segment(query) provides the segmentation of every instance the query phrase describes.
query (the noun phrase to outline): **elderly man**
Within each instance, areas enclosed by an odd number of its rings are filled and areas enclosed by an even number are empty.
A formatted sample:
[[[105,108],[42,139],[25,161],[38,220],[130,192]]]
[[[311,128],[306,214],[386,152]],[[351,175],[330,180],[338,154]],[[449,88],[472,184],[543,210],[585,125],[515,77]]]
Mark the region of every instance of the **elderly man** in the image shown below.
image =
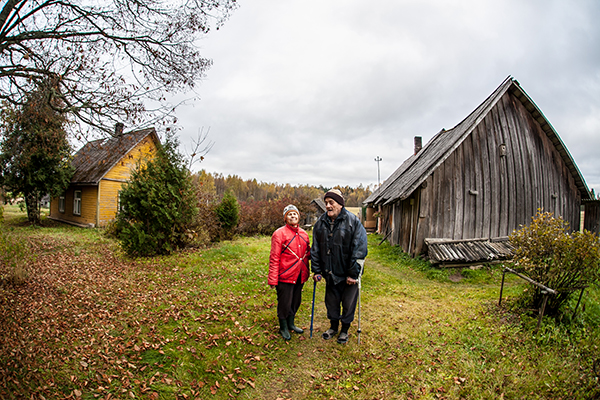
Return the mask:
[[[348,330],[354,318],[358,295],[358,280],[362,272],[362,265],[367,254],[367,234],[359,219],[344,208],[345,202],[341,191],[333,189],[325,194],[324,198],[327,212],[320,216],[313,228],[313,242],[311,250],[311,264],[314,280],[318,283],[324,276],[326,283],[325,303],[327,310],[327,316],[330,321],[330,328],[322,334],[323,339],[328,340],[338,333],[339,324],[341,320],[341,330],[336,342],[343,344],[348,341]]]

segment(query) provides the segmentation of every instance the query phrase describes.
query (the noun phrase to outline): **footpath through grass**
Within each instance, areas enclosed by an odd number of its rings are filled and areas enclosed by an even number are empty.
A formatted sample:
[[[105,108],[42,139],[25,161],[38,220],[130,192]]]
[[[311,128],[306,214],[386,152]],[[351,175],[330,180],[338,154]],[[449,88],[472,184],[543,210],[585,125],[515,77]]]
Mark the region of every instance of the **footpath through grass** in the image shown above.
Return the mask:
[[[99,232],[45,222],[43,229],[26,227],[21,216],[5,212],[4,235],[27,244],[31,258],[24,285],[9,284],[7,267],[0,270],[0,399],[130,399],[134,398],[155,399],[492,399],[583,399],[599,397],[600,391],[591,363],[600,355],[596,344],[598,336],[598,292],[592,290],[584,297],[585,309],[570,326],[545,320],[539,333],[534,335],[535,317],[519,317],[497,306],[501,274],[499,268],[462,271],[463,279],[456,284],[447,279],[451,272],[432,269],[426,262],[413,260],[371,235],[362,288],[360,346],[356,336],[357,320],[352,325],[348,345],[321,340],[321,333],[329,327],[323,302],[324,284],[317,285],[313,339],[309,339],[312,281],[306,283],[297,322],[306,332],[285,343],[278,333],[275,292],[266,285],[269,237],[245,238],[167,257],[133,260],[123,257],[116,244]],[[512,297],[526,286],[511,276],[507,280],[506,297]]]

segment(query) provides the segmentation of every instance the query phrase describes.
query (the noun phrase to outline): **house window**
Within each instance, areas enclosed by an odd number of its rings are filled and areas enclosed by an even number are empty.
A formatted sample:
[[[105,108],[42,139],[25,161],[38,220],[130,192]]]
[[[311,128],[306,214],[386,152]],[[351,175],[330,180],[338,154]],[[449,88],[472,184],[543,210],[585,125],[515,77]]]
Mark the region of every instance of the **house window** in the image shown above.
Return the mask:
[[[81,203],[82,199],[81,192],[82,191],[78,190],[74,192],[73,215],[81,215]]]
[[[120,190],[118,191],[117,202],[117,213],[123,212],[124,210],[123,205],[122,207],[121,197],[122,191]]]
[[[63,195],[61,196],[59,196],[58,206],[58,210],[60,213],[64,213],[65,211],[65,196]]]

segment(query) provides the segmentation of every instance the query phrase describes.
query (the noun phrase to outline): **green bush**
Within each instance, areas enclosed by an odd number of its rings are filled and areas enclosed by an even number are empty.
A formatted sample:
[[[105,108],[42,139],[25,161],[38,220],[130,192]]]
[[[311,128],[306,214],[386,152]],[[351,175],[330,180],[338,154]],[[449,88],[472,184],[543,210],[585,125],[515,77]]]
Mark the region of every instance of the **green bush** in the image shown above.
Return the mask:
[[[121,245],[128,254],[134,256],[151,256],[159,254],[168,254],[187,245],[194,237],[190,227],[194,224],[198,209],[190,174],[184,163],[184,157],[177,152],[178,142],[171,135],[158,150],[156,157],[145,164],[139,166],[132,172],[131,179],[120,193],[121,209],[116,218],[116,232]]]
[[[555,315],[559,313],[560,309],[579,288],[597,284],[600,279],[600,247],[597,235],[588,231],[570,233],[569,224],[560,217],[555,217],[550,213],[539,210],[529,226],[522,227],[519,231],[515,231],[510,237],[511,244],[515,247],[515,268],[537,282],[557,291],[556,296],[549,296],[546,311],[546,315]],[[539,308],[543,300],[543,295],[537,287],[533,290],[526,290],[521,297],[521,304],[527,307]]]
[[[220,204],[216,208],[216,213],[220,222],[221,226],[223,230],[224,238],[229,239],[233,238],[233,231],[239,221],[240,207],[237,200],[231,191],[229,189],[224,195],[223,199]]]

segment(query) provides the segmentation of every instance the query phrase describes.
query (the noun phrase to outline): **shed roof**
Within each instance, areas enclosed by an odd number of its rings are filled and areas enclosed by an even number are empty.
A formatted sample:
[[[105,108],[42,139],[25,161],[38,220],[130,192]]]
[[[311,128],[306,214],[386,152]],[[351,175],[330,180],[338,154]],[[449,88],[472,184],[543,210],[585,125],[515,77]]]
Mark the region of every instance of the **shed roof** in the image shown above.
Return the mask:
[[[314,199],[311,202],[311,204],[316,204],[314,205],[318,208],[316,209],[322,213],[326,212],[326,207],[324,202],[322,198],[319,197]]]
[[[398,169],[376,190],[362,203],[367,204],[389,204],[398,200],[404,200],[410,196],[418,186],[422,184],[446,159],[480,123],[506,92],[510,92],[520,101],[542,128],[561,156],[571,173],[581,194],[582,199],[590,199],[590,192],[580,172],[568,150],[550,123],[531,99],[520,86],[516,80],[509,76],[495,91],[468,116],[452,129],[448,130],[443,129],[437,134],[416,154],[412,155],[402,163]]]
[[[474,239],[460,240],[438,239],[424,239],[428,249],[428,256],[431,263],[436,264],[454,265],[469,264],[480,262],[493,262],[508,259],[513,256],[514,249],[510,242],[508,237],[490,239]]]
[[[100,139],[89,142],[80,149],[75,155],[72,164],[75,168],[75,172],[71,182],[81,184],[98,184],[103,177],[131,150],[145,138],[150,135],[155,142],[159,143],[158,137],[154,128],[148,128],[123,134],[115,137]]]

